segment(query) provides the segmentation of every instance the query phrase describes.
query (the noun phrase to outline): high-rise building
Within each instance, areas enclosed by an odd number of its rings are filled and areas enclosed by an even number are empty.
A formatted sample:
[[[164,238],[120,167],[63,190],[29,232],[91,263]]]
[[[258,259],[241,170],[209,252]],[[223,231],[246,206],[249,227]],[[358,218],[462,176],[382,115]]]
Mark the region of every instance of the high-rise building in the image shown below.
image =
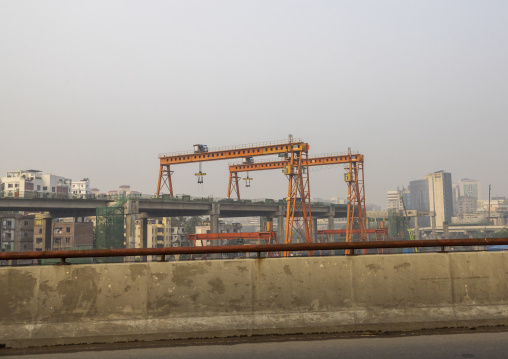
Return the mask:
[[[430,210],[429,191],[428,180],[415,180],[409,182],[410,200],[410,204],[408,208],[413,210],[428,211]],[[418,217],[418,223],[420,227],[428,227],[431,225],[429,217]]]
[[[388,209],[392,209],[403,210],[404,208],[408,209],[409,208],[410,196],[409,189],[405,188],[404,187],[401,191],[399,188],[395,191],[387,191],[387,197]]]
[[[481,186],[480,181],[479,181],[472,179],[464,178],[466,179],[461,179],[459,182],[459,196],[466,197],[473,197],[477,199],[475,200],[481,200]]]
[[[451,223],[451,219],[453,214],[453,203],[452,186],[451,173],[443,171],[438,171],[424,176],[428,183],[429,199],[430,211],[435,212],[436,226],[440,227],[445,222]]]

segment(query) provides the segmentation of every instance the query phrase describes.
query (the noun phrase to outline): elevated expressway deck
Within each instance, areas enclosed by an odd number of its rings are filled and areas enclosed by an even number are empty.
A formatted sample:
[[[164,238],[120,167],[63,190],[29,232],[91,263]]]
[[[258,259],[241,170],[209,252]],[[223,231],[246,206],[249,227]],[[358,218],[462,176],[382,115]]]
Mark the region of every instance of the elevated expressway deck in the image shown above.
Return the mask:
[[[167,201],[159,199],[141,199],[133,201],[138,202],[138,213],[146,213],[148,217],[202,216],[216,214],[222,218],[233,217],[247,217],[262,216],[273,217],[281,215],[285,215],[284,204],[276,202],[272,203],[241,201],[193,201],[173,200]],[[110,206],[116,202],[108,199],[56,199],[52,198],[44,199],[37,198],[33,199],[19,198],[0,198],[0,212],[11,211],[44,212],[49,212],[53,218],[66,217],[78,217],[95,216],[96,208]],[[312,209],[313,218],[346,218],[346,205],[335,205],[313,204]]]

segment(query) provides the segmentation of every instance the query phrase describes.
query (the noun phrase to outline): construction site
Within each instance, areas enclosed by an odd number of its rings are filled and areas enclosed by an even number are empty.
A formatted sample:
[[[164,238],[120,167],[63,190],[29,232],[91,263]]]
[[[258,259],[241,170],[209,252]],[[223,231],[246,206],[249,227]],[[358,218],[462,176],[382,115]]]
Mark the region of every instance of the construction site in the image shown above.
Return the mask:
[[[378,217],[368,219],[365,204],[364,155],[349,150],[339,154],[309,155],[310,145],[302,140],[293,138],[291,134],[287,140],[217,148],[209,148],[204,144],[195,144],[192,151],[159,154],[160,164],[156,194],[158,198],[164,197],[175,198],[172,177],[177,165],[190,164],[198,164],[198,170],[195,174],[198,183],[202,183],[206,174],[202,170],[202,164],[209,161],[232,160],[240,159],[240,163],[228,163],[229,177],[227,192],[227,201],[242,202],[241,192],[242,182],[249,188],[253,173],[257,171],[280,170],[287,181],[287,193],[281,194],[283,215],[279,215],[275,227],[272,216],[261,216],[259,232],[220,233],[217,220],[214,215],[210,215],[210,228],[207,233],[189,234],[188,238],[191,245],[225,245],[229,243],[264,244],[319,243],[365,241],[410,240],[415,239],[410,224],[410,216],[431,215],[427,213],[400,213],[393,211]],[[341,228],[334,228],[333,218],[328,220],[326,229],[318,229],[318,224],[311,211],[311,201],[309,168],[314,167],[340,165],[343,169],[344,183],[337,186],[347,186],[347,197],[345,223]],[[285,251],[281,256],[290,256]]]

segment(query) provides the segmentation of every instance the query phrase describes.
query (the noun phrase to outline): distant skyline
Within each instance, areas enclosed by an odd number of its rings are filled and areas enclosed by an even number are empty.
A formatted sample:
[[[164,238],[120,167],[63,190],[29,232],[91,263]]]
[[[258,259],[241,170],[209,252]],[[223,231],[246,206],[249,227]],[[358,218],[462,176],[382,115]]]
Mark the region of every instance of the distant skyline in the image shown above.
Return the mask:
[[[386,192],[442,169],[451,173],[454,183],[465,177],[481,181],[484,198],[491,183],[493,196],[508,196],[506,136],[508,128],[508,3],[504,1],[311,1],[74,1],[5,1],[0,1],[0,133],[0,177],[12,170],[35,169],[75,179],[90,177],[92,186],[107,191],[129,183],[132,189],[151,194],[156,192],[160,153],[192,150],[194,143],[217,147],[281,140],[292,134],[310,143],[310,155],[348,151],[348,147],[365,155],[365,201],[386,207]],[[196,182],[197,165],[175,166],[174,181],[175,194],[226,197],[228,178],[227,161],[204,163],[205,183],[199,187]],[[245,198],[285,198],[288,183],[280,171],[252,173],[252,186],[241,190]],[[311,197],[346,197],[347,188],[340,168],[310,170]]]

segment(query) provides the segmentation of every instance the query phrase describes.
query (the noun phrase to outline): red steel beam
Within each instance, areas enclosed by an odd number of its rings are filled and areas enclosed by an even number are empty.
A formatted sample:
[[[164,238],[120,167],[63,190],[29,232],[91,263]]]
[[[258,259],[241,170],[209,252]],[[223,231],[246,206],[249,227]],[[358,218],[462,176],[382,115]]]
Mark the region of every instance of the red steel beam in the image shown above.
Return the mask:
[[[225,239],[223,240],[230,239],[252,239],[267,240],[276,239],[276,233],[272,231],[273,232],[252,232],[230,233],[217,233],[195,234],[188,234],[188,239],[193,241],[198,240],[220,240]]]
[[[471,239],[424,240],[404,241],[375,241],[324,243],[271,244],[255,245],[208,246],[202,247],[184,247],[150,248],[117,249],[97,250],[71,250],[49,251],[14,252],[6,252],[0,253],[0,260],[32,259],[67,258],[104,257],[135,256],[160,255],[189,254],[232,253],[253,253],[288,251],[345,250],[387,248],[443,247],[458,246],[495,245],[508,245],[508,238],[493,238]]]
[[[318,235],[327,234],[343,234],[345,235],[347,230],[343,229],[338,229],[336,230],[318,230],[317,233]],[[388,228],[383,228],[379,229],[369,229],[365,230],[366,235],[367,234],[388,234]],[[354,229],[350,232],[353,234],[359,234],[361,230],[357,229]]]

